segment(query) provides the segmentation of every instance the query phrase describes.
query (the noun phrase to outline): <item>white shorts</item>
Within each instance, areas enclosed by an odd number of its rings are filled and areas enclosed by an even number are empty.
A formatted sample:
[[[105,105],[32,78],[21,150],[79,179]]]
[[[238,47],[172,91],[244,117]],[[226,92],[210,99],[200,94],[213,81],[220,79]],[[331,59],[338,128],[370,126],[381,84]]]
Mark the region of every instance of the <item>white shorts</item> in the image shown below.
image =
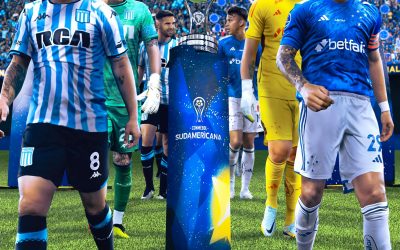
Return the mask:
[[[260,114],[259,112],[258,101],[256,107],[253,109],[252,114],[255,119],[253,123],[246,119],[243,115],[240,108],[241,98],[239,98],[229,97],[229,131],[233,131],[240,130],[244,132],[245,133],[254,133],[263,132],[263,129],[261,123]]]
[[[305,106],[304,102],[300,102],[299,140],[295,164],[295,171],[306,177],[313,179],[327,179],[331,178],[337,156],[339,152],[339,167],[341,179],[344,186],[344,192],[349,191],[353,189],[351,182],[357,177],[368,172],[383,172],[383,162],[381,150],[379,127],[373,110],[370,103],[369,97],[343,92],[330,92],[330,97],[334,100],[334,104],[327,109],[319,112],[314,112]]]

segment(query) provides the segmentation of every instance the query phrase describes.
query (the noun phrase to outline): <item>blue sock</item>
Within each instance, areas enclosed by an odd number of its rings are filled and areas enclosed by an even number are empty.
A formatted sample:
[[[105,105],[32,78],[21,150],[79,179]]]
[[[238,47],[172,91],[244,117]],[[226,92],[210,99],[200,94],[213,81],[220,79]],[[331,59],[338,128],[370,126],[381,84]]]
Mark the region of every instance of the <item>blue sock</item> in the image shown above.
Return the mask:
[[[167,195],[167,182],[168,164],[168,157],[164,154],[163,154],[161,162],[160,177],[160,195],[164,196],[165,198]]]
[[[16,250],[26,250],[30,249],[41,250],[45,250],[47,247],[47,238],[48,240],[46,221],[46,217],[42,216],[25,215],[19,217],[18,226],[18,231],[16,239]]]
[[[110,209],[107,203],[105,207],[101,212],[96,215],[91,215],[86,212],[86,216],[89,223],[89,226],[92,233],[94,239],[99,250],[109,250],[113,249],[113,233],[112,228],[113,230],[112,214]]]

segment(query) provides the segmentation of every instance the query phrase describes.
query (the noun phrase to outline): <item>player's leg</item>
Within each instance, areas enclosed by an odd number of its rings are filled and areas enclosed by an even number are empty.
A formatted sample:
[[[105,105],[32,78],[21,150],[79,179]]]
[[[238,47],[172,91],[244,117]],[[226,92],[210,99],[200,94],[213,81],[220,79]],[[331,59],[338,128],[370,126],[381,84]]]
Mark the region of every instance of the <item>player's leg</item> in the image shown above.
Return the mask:
[[[16,249],[20,250],[31,249],[36,249],[41,250],[47,248],[47,231],[46,218],[56,187],[60,184],[65,168],[65,163],[66,159],[65,152],[61,145],[64,143],[65,139],[60,133],[59,127],[47,124],[29,124],[25,131],[23,145],[21,153],[20,165],[18,182],[20,197],[18,208],[18,227],[16,241]]]
[[[292,145],[292,112],[286,100],[275,99],[273,98],[260,97],[260,105],[261,119],[267,131],[266,139],[268,143],[268,155],[265,166],[266,184],[266,191],[267,195],[266,206],[261,226],[262,231],[265,236],[272,236],[275,230],[276,226],[275,222],[278,204],[278,192],[281,182],[284,170],[286,165],[286,161],[289,156]]]
[[[348,122],[348,131],[341,146],[339,157],[341,178],[345,183],[345,188],[349,189],[353,186],[360,205],[363,216],[364,240],[365,249],[391,249],[390,237],[388,221],[389,212],[385,189],[383,170],[383,164],[380,139],[380,133],[373,109],[370,104],[369,98],[357,96],[341,97],[349,104],[347,108]]]
[[[229,155],[230,177],[230,198],[232,199],[235,195],[235,171],[239,166],[239,159],[240,149],[242,145],[243,141],[243,116],[240,109],[240,98],[228,97],[229,111],[229,135],[230,139],[229,148]]]
[[[329,109],[317,112],[313,112],[305,106],[304,102],[300,102],[299,140],[294,167],[295,171],[302,175],[301,194],[295,210],[295,216],[296,236],[297,246],[299,250],[306,250],[312,249],[318,228],[319,217],[318,212],[324,189],[326,180],[331,178],[335,163],[337,154],[339,150],[339,146],[342,142],[345,130],[345,118],[346,112],[343,112],[340,102],[335,99],[335,105],[332,105]],[[328,133],[325,131],[335,131],[335,133]],[[316,138],[324,138],[324,140],[320,140]]]
[[[319,220],[319,209],[326,181],[324,180],[311,179],[303,176],[302,179],[301,194],[298,200],[295,212],[295,216],[296,236],[297,246],[299,250],[308,250],[312,249],[314,243],[318,228]]]
[[[157,170],[156,177],[158,178],[160,177],[161,161],[163,153],[162,140],[162,138],[161,133],[157,132],[156,135],[156,143],[154,152],[155,154],[155,158],[157,166]]]
[[[369,172],[355,178],[352,182],[355,189],[355,192],[361,207],[361,211],[363,215],[363,219],[364,245],[366,249],[372,248],[373,249],[384,249],[390,250],[391,248],[390,236],[388,219],[389,217],[389,212],[388,203],[386,197],[384,179],[383,173],[379,172]]]
[[[243,133],[243,151],[241,164],[242,166],[242,178],[241,176],[242,181],[241,185],[240,198],[243,199],[252,199],[253,197],[249,189],[250,182],[253,174],[254,163],[255,159],[255,152],[254,141],[256,134],[257,133]]]
[[[295,160],[298,141],[298,134],[299,112],[299,103],[296,101],[289,101],[292,112],[292,119],[294,122],[292,123],[293,145],[288,159],[286,163],[285,172],[285,182],[286,204],[286,212],[284,228],[283,232],[285,236],[293,238],[295,237],[295,226],[294,222],[295,214],[295,210],[298,199],[301,192],[301,176],[294,171],[294,162]]]
[[[159,195],[156,197],[159,199],[166,199],[167,197],[167,189],[168,181],[167,183],[168,167],[168,105],[162,104],[161,104],[158,111],[159,115],[159,130],[161,134],[162,138],[163,153],[161,161],[160,178],[160,182]]]
[[[113,164],[115,168],[114,191],[114,207],[113,220],[114,234],[122,238],[129,238],[129,236],[126,232],[125,228],[123,225],[123,219],[126,208],[129,198],[131,190],[132,184],[132,163],[131,161],[132,153],[123,153],[113,152]]]
[[[67,145],[68,151],[68,161],[67,173],[69,182],[79,191],[91,232],[98,249],[102,249],[106,250],[113,249],[113,223],[111,210],[107,204],[106,200],[107,182],[109,174],[108,164],[108,143],[107,138],[108,136],[106,132],[96,132],[74,131],[70,133],[70,140]]]
[[[153,171],[154,153],[153,148],[153,144],[155,136],[157,129],[157,114],[148,115],[144,113],[142,114],[141,129],[142,138],[141,153],[141,160],[144,178],[146,187],[142,196],[143,200],[151,199],[154,195]]]

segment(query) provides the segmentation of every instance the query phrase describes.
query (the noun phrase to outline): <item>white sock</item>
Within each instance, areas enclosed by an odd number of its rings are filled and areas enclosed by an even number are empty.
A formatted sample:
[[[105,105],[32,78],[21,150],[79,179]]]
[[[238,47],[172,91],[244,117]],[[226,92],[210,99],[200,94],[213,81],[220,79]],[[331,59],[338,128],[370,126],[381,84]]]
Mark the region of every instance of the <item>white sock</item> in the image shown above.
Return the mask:
[[[249,191],[249,185],[253,174],[254,162],[255,159],[254,148],[249,149],[243,148],[242,161],[242,181],[241,192]]]
[[[230,148],[229,155],[230,174],[230,189],[231,195],[234,194],[235,180],[235,169],[238,162],[239,153],[240,149],[233,149],[231,145],[229,145],[229,150]]]
[[[368,205],[360,209],[363,215],[363,219],[364,243],[365,249],[369,249],[390,250],[391,248],[390,235],[388,221],[389,211],[387,202],[379,202],[374,204]]]
[[[302,202],[299,197],[295,212],[296,239],[297,243],[298,250],[308,250],[312,249],[315,239],[317,233],[319,220],[318,212],[320,204],[317,205],[311,208],[306,207]]]
[[[113,224],[121,224],[122,226],[122,221],[124,214],[125,213],[120,211],[114,210],[113,217]]]

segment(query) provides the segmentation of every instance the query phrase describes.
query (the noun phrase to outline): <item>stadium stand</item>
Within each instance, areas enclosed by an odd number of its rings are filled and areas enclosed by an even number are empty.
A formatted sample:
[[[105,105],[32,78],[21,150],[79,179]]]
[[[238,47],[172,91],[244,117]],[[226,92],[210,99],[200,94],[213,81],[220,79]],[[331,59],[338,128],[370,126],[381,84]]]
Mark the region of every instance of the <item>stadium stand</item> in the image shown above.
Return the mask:
[[[400,0],[368,0],[381,9],[383,5],[389,7],[387,14],[382,14],[383,21],[382,30],[385,30],[385,36],[381,36],[382,44],[385,54],[386,61],[390,63],[400,64]],[[10,48],[20,12],[22,11],[24,3],[31,2],[28,0],[0,0],[0,69],[7,67],[10,61],[8,54]],[[146,3],[152,13],[156,13],[160,10],[171,10],[176,14],[178,28],[177,35],[182,36],[188,33],[189,22],[188,13],[184,6],[184,0],[141,0]],[[210,13],[210,22],[213,33],[218,38],[225,35],[224,28],[223,29],[226,16],[225,10],[233,5],[238,5],[249,9],[251,2],[248,0],[217,0]]]

